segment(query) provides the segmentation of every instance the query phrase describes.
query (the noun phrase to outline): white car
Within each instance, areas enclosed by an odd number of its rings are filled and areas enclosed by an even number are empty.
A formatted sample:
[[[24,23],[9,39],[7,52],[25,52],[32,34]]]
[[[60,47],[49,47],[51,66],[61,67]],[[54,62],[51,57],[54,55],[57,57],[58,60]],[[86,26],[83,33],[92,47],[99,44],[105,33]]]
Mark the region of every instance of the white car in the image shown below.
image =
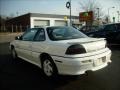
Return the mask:
[[[87,71],[90,70],[95,71],[100,69],[106,67],[111,60],[110,58],[111,56],[111,51],[110,49],[106,47],[106,42],[104,38],[92,38],[88,37],[76,29],[72,28],[73,27],[61,26],[54,26],[52,27],[43,27],[28,29],[23,35],[16,37],[16,40],[12,41],[10,44],[10,48],[12,56],[15,59],[17,57],[24,59],[24,60],[36,65],[43,69],[45,75],[49,77],[53,77],[53,76],[58,74],[69,75],[78,75],[83,74]]]

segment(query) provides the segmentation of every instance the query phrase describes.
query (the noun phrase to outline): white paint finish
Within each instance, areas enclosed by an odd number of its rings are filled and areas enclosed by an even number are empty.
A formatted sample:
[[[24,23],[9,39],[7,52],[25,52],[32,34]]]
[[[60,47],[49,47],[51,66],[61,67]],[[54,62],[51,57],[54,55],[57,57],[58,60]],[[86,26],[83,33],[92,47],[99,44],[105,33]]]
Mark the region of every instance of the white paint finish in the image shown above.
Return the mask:
[[[18,43],[18,48],[16,48],[19,55],[30,60],[31,60],[32,51],[30,50],[32,50],[31,45],[32,47],[32,42],[30,41],[20,41],[20,43]]]
[[[71,58],[66,58],[53,56],[52,58],[54,58],[54,59],[62,62],[64,63],[55,62],[55,63],[59,69],[58,68],[58,72],[61,74],[74,75],[84,74],[87,70],[88,72],[88,70],[95,71],[101,69],[107,66],[108,64],[111,60],[110,61],[111,53],[111,52],[108,48],[105,53],[104,51],[106,50],[104,50],[98,53],[96,52],[97,53],[92,55],[94,56],[90,55],[92,56],[87,55],[90,57],[86,57],[85,55],[81,58],[77,57],[79,58],[73,58],[75,59]],[[103,57],[106,56],[107,57],[106,62],[101,64],[102,65],[94,66],[94,61],[98,60],[98,59]],[[82,63],[82,61],[88,61],[86,60],[91,60],[91,62],[87,63]],[[97,54],[99,55],[96,55]]]

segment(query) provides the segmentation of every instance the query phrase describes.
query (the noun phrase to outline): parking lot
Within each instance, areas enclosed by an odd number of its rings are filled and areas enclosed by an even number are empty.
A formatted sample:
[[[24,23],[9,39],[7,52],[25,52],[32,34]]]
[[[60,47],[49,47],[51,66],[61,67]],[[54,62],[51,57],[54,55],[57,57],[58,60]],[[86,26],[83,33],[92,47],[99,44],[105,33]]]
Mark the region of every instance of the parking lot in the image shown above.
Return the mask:
[[[23,61],[22,59],[12,60],[11,56],[10,55],[9,49],[8,47],[9,43],[0,43],[0,84],[1,90],[7,89],[8,90],[20,90],[24,89],[29,90],[120,90],[120,47],[118,47],[110,46],[110,47],[112,51],[112,58],[111,56],[112,63],[107,67],[103,69],[93,72],[90,71],[83,75],[77,76],[60,76],[53,80],[46,79],[43,74],[41,70],[36,66],[27,62]]]

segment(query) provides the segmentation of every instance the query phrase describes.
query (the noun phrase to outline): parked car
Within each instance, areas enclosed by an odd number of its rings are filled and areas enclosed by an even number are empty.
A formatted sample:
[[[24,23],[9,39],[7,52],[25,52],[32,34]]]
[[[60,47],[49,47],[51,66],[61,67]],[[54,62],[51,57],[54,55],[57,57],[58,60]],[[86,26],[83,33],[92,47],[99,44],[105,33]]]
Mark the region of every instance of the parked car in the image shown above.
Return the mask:
[[[83,26],[78,30],[80,31],[84,33],[84,34],[95,31],[98,29],[98,26],[97,26],[91,25],[93,26]]]
[[[106,47],[106,43],[105,39],[101,38],[97,39],[98,38],[91,38],[78,31],[78,30],[71,27],[62,26],[54,27],[47,27],[33,28],[26,31],[23,35],[16,37],[16,40],[12,41],[10,44],[11,56],[12,54],[13,59],[17,58],[18,57],[29,62],[38,66],[43,69],[44,74],[48,77],[52,77],[58,74],[74,75],[78,75],[83,74],[87,71],[90,70],[94,71],[98,70],[107,66],[109,62],[111,62],[110,58],[111,56],[111,50],[108,50],[110,49]]]
[[[111,24],[101,25],[98,29],[98,30],[90,32],[86,32],[87,35],[91,37],[102,38],[107,38],[105,39],[109,42],[107,43],[119,43],[120,45],[120,23],[115,23]]]

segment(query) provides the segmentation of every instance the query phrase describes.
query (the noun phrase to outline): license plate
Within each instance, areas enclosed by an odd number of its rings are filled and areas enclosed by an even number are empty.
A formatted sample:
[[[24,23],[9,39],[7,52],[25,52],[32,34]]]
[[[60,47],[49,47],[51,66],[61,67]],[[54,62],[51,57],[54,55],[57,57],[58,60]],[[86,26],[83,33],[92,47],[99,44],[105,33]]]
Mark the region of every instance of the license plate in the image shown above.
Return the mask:
[[[104,57],[100,58],[99,58],[95,60],[94,61],[94,66],[98,66],[102,64],[106,61],[106,58]]]
[[[102,61],[103,63],[106,62],[106,57],[102,57]]]

